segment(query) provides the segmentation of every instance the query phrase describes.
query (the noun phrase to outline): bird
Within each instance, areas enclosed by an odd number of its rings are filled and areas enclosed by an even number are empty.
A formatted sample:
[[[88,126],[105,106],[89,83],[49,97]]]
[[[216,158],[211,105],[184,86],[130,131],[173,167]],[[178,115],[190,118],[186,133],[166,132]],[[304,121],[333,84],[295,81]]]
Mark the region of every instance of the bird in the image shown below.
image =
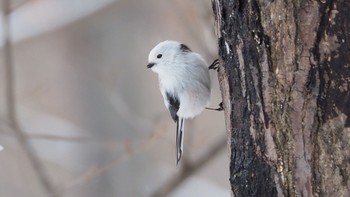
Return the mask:
[[[211,82],[209,73],[209,69],[217,69],[218,60],[215,60],[210,67],[203,58],[199,54],[194,52],[186,45],[177,41],[167,40],[159,43],[149,52],[147,68],[158,74],[160,92],[163,97],[164,103],[169,111],[172,118],[176,123],[176,164],[178,164],[183,153],[184,125],[186,119],[191,119],[200,114],[210,104],[211,86]]]

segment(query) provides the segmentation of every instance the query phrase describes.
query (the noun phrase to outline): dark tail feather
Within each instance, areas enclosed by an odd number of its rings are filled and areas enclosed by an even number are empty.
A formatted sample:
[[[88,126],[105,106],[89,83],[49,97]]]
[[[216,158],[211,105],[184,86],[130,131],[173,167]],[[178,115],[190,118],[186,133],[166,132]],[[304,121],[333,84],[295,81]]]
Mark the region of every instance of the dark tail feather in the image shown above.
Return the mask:
[[[183,145],[184,129],[184,120],[183,118],[179,118],[177,122],[176,139],[176,148],[177,164],[178,164],[181,158],[183,151]]]

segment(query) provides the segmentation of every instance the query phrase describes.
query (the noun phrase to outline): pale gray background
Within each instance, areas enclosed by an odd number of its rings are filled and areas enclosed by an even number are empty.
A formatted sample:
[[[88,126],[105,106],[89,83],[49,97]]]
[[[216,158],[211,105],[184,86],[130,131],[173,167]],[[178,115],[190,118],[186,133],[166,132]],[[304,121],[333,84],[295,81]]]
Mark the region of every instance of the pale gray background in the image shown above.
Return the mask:
[[[19,123],[28,135],[54,186],[63,196],[72,197],[125,196],[148,196],[177,174],[182,168],[175,165],[175,125],[164,105],[158,86],[157,75],[146,68],[148,53],[158,42],[169,39],[185,42],[192,50],[201,54],[209,64],[217,57],[216,41],[210,0],[114,0],[16,0],[14,5],[20,5],[11,14],[12,35],[14,48],[15,85]],[[23,151],[6,123],[3,43],[1,31],[0,68],[0,144],[5,148],[0,153],[0,196],[31,197],[45,196],[41,186]],[[227,151],[224,149],[201,170],[178,187],[170,196],[229,196],[228,165]],[[184,154],[190,161],[195,160],[205,153],[210,146],[225,135],[223,112],[205,111],[191,122],[186,123],[186,140]],[[211,73],[213,88],[211,106],[216,107],[221,100],[216,73]]]

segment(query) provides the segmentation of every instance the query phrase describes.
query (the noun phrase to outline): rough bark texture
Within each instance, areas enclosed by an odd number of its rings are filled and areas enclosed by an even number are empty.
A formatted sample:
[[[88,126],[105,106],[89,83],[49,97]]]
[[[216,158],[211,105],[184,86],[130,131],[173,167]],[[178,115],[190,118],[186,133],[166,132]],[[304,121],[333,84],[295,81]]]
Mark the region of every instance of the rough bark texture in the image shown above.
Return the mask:
[[[350,2],[346,0],[326,0],[322,1],[300,0],[271,1],[265,0],[212,0],[215,18],[221,64],[219,68],[219,78],[223,99],[230,150],[230,182],[234,196],[350,196],[350,67]]]

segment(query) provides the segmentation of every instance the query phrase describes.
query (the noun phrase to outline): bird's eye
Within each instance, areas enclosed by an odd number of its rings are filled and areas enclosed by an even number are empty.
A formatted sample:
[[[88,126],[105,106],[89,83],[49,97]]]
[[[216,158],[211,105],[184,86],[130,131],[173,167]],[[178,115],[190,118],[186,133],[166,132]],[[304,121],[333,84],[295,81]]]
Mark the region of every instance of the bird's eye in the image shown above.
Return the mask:
[[[158,54],[157,57],[159,60],[162,56],[162,54]]]

